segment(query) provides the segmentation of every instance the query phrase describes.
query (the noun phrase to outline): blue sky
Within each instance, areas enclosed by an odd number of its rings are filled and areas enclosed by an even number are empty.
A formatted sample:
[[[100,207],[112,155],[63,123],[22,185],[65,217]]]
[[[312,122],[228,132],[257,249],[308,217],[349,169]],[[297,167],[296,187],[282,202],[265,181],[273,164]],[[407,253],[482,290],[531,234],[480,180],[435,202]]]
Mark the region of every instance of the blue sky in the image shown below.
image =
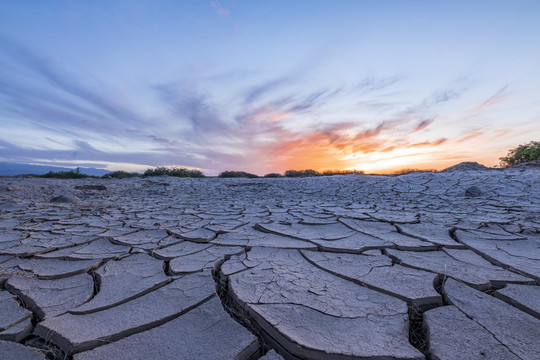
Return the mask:
[[[0,6],[0,161],[131,170],[143,170],[152,166],[179,166],[197,168],[210,175],[228,169],[243,170],[261,174],[292,169],[357,169],[373,172],[384,172],[402,168],[444,168],[462,161],[477,161],[492,166],[511,148],[540,137],[540,2],[532,1],[164,1],[5,1]]]

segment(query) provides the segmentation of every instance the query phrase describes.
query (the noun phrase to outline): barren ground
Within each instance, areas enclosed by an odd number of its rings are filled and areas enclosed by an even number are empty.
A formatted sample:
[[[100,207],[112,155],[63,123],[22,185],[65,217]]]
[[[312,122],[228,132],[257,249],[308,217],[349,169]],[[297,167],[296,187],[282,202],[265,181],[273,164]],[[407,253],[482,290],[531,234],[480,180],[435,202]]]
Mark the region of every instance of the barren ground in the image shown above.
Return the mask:
[[[353,175],[296,179],[189,179],[183,178],[89,179],[77,180],[0,178],[0,359],[223,359],[514,359],[538,359],[540,343],[540,168],[512,168],[504,170],[481,170],[382,176]]]

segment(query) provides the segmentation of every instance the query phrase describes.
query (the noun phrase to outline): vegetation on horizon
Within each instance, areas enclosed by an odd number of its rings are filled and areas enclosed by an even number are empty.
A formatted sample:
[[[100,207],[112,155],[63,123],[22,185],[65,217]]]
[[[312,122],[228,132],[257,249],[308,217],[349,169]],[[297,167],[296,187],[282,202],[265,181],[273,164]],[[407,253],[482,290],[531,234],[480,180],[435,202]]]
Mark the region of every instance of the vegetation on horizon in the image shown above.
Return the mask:
[[[309,169],[304,170],[287,170],[284,175],[286,177],[302,177],[325,176],[342,175],[353,174],[364,174],[364,172],[359,170],[326,170],[321,173],[315,170]]]
[[[356,174],[365,174],[365,172],[361,170],[326,170],[320,175],[325,176],[341,175]]]
[[[258,178],[259,176],[254,174],[243,171],[232,171],[229,170],[221,172],[218,176],[220,178]]]
[[[283,177],[283,175],[279,173],[269,173],[264,175],[264,178],[278,178]]]
[[[392,175],[405,175],[414,172],[431,172],[435,173],[439,171],[435,169],[426,169],[408,168],[404,168],[393,172]]]
[[[41,175],[39,175],[39,177],[44,178],[52,178],[71,179],[82,178],[86,178],[90,177],[89,175],[82,173],[81,172],[79,167],[76,168],[76,169],[68,171],[61,171],[57,172],[49,171],[48,173]]]
[[[148,169],[143,173],[142,177],[158,176],[162,176],[164,175],[176,177],[181,177],[202,178],[206,176],[199,170],[196,170],[184,168],[174,167],[158,167],[154,169]]]
[[[528,143],[520,145],[513,149],[509,150],[507,156],[499,158],[501,167],[506,167],[522,163],[540,159],[540,141],[532,141]]]
[[[307,177],[318,176],[321,174],[320,173],[314,170],[310,169],[305,169],[307,170],[288,170],[284,173],[285,177]]]
[[[140,177],[141,175],[140,173],[134,172],[119,171],[115,171],[106,174],[101,177],[106,179],[109,178],[121,179],[136,177]]]

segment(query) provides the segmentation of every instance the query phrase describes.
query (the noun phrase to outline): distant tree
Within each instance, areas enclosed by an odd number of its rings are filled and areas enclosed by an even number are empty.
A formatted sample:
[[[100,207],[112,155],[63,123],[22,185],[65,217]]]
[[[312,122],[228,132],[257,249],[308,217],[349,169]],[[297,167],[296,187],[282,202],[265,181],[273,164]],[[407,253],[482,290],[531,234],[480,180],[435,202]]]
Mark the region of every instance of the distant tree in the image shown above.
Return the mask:
[[[513,149],[509,150],[507,156],[499,158],[501,167],[505,167],[514,165],[535,160],[540,159],[540,141],[532,141],[527,144],[522,144]]]

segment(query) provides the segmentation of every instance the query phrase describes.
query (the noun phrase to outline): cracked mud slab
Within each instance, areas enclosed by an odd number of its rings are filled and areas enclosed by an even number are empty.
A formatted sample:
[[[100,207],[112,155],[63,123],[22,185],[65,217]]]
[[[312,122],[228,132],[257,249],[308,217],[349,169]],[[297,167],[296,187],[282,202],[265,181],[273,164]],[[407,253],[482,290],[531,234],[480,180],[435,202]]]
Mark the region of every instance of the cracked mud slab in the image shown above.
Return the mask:
[[[206,359],[210,360],[246,358],[258,349],[258,345],[256,337],[243,327],[232,319],[228,314],[224,312],[218,299],[215,297],[205,303],[188,312],[184,315],[155,328],[133,335],[107,345],[75,355],[73,360],[126,359],[178,359],[179,357],[187,359]]]
[[[409,302],[412,306],[427,308],[442,305],[442,300],[439,294],[435,291],[434,286],[435,275],[425,271],[393,264],[390,258],[381,254],[375,255],[362,255],[307,251],[301,253],[315,265],[336,275],[363,285],[394,296]]]
[[[494,360],[516,360],[520,358],[513,353],[492,334],[481,325],[471,319],[464,313],[454,306],[446,306],[430,310],[424,313],[424,326],[429,344],[429,351],[433,359],[442,360],[452,360],[456,359],[465,360],[487,359]]]
[[[42,321],[36,328],[35,333],[40,336],[56,344],[68,353],[73,353],[87,350],[124,337],[159,325],[179,316],[183,313],[203,302],[213,295],[214,285],[209,275],[186,275],[159,289],[111,308],[87,314],[65,314]]]
[[[408,324],[406,303],[398,299],[335,276],[312,265],[296,250],[280,250],[264,248],[250,250],[245,261],[245,270],[229,276],[229,293],[238,303],[241,311],[245,311],[254,318],[256,323],[267,336],[280,344],[290,354],[297,357],[322,358],[335,356],[347,358],[371,358],[381,357],[411,359],[422,359],[422,354],[408,343]],[[357,339],[363,339],[361,343]]]
[[[36,315],[40,319],[48,318],[62,314],[87,301],[92,297],[94,288],[94,283],[91,276],[85,273],[70,277],[52,280],[43,280],[18,276],[11,277],[7,282],[5,286],[7,290],[19,296]]]
[[[533,359],[540,354],[540,320],[494,297],[471,288],[466,285],[450,279],[444,284],[443,290],[448,302],[452,304],[469,318],[487,331],[513,354],[522,359]]]
[[[454,278],[470,284],[480,289],[488,289],[494,285],[499,285],[511,282],[514,283],[532,283],[534,280],[509,271],[494,265],[472,251],[468,250],[445,249],[441,251],[418,252],[412,251],[402,251],[391,249],[387,249],[388,254],[404,265],[411,267],[425,270],[445,276]]]
[[[27,320],[31,317],[31,312],[27,310],[20,306],[15,297],[6,291],[0,291],[0,337],[3,332]]]
[[[117,260],[111,260],[99,268],[95,273],[95,279],[98,283],[99,291],[91,300],[71,310],[70,313],[75,314],[81,314],[90,313],[106,309],[128,301],[163,286],[173,279],[163,274],[163,265],[162,261],[157,260],[148,255],[144,254],[136,254]]]
[[[45,354],[36,349],[29,347],[13,342],[6,341],[0,340],[0,353],[3,358],[11,360],[47,360]]]
[[[540,319],[540,286],[535,286],[508,284],[505,288],[498,290],[494,293],[494,296]]]
[[[34,346],[46,349],[52,360],[119,358],[260,359],[536,359],[540,349],[538,292],[540,288],[540,171],[536,168],[493,170],[463,170],[464,166],[446,172],[383,176],[355,175],[311,178],[245,179],[138,178],[118,180],[92,179],[68,180],[17,178],[0,178],[0,203],[0,359],[5,353],[14,359],[45,358]],[[60,196],[78,198],[76,202],[52,203],[51,199]],[[476,185],[482,191],[478,197],[466,196],[466,190]]]

